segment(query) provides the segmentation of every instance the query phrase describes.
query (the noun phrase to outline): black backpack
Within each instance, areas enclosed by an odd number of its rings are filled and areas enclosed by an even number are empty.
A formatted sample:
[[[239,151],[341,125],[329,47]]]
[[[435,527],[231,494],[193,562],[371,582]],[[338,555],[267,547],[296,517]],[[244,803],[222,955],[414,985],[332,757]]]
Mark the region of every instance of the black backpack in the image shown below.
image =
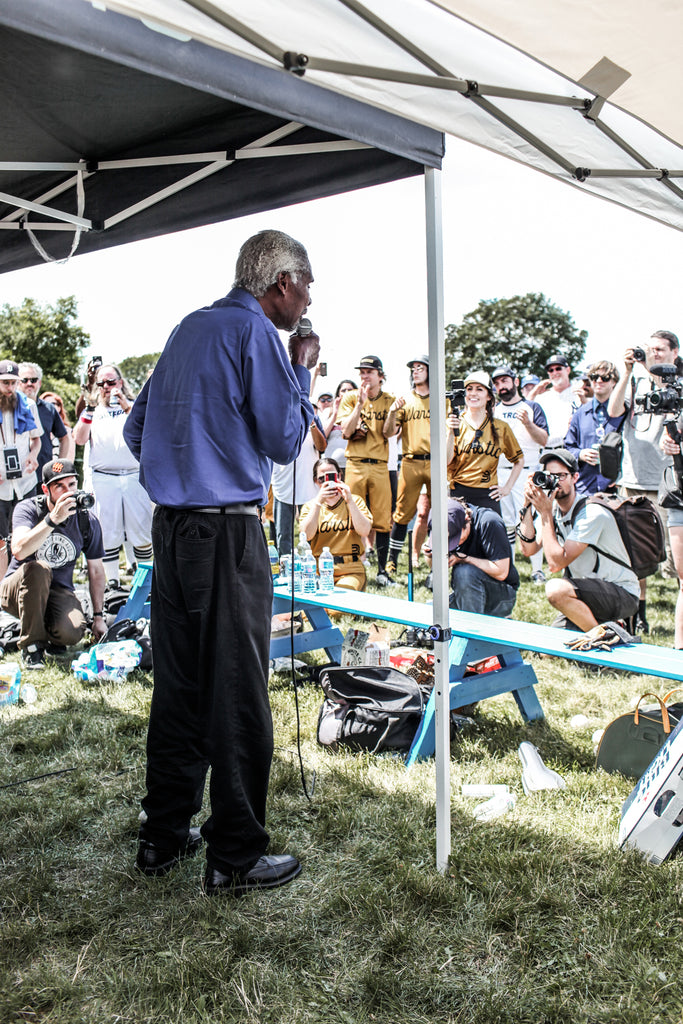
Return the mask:
[[[579,513],[588,502],[607,509],[613,514],[630,561],[626,563],[614,555],[606,552],[595,545],[589,545],[595,552],[627,568],[632,568],[638,579],[642,579],[656,572],[660,563],[666,560],[665,534],[662,520],[656,507],[651,500],[644,495],[626,497],[604,492],[598,492],[577,502],[572,513],[571,524],[572,528]]]
[[[334,668],[323,670],[319,680],[326,696],[319,713],[317,737],[319,743],[334,750],[341,746],[356,750],[368,750],[375,753],[385,749],[408,751],[421,721],[423,709],[428,699],[428,691],[424,691],[411,677],[393,668],[372,666],[360,666],[352,668]]]

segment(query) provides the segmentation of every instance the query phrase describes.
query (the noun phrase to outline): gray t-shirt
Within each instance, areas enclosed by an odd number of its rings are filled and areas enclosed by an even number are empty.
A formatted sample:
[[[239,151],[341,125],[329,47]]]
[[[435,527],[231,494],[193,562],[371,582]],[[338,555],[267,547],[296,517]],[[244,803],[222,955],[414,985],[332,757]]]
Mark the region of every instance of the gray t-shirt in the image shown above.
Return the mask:
[[[605,554],[598,555],[593,548],[588,547],[568,566],[572,578],[598,578],[618,585],[638,598],[640,593],[639,582],[633,570],[622,565],[607,556],[611,554],[628,564],[630,560],[613,514],[608,510],[588,501],[579,512],[572,528],[571,523],[572,513],[577,502],[583,500],[579,494],[567,514],[560,517],[556,508],[556,530],[561,540],[570,540],[599,547]]]
[[[623,427],[624,447],[620,483],[629,488],[653,491],[658,489],[665,467],[672,464],[671,458],[663,453],[658,446],[664,429],[665,416],[634,411],[631,415],[631,401],[627,400],[626,405],[627,412]],[[650,391],[651,378],[645,369],[638,365],[634,369],[634,379],[636,383],[636,396],[643,396]]]

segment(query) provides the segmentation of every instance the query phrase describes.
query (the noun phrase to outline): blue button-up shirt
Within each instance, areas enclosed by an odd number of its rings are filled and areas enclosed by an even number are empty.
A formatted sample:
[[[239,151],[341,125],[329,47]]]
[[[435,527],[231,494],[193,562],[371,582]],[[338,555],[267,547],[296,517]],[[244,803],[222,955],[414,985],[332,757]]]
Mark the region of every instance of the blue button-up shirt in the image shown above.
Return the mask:
[[[579,459],[579,478],[576,489],[579,494],[592,494],[614,486],[614,482],[600,474],[598,465],[581,462],[579,458],[580,452],[602,442],[606,434],[620,430],[626,414],[615,417],[608,417],[606,403],[599,404],[594,397],[590,402],[585,403],[572,415],[563,446]]]
[[[140,464],[140,481],[154,503],[179,508],[219,506],[243,502],[265,504],[270,480],[272,460],[286,465],[296,459],[314,414],[309,398],[310,374],[304,366],[293,367],[278,333],[253,295],[241,289],[233,289],[226,297],[187,316],[172,333],[154,371],[135,402],[124,429],[125,440]]]

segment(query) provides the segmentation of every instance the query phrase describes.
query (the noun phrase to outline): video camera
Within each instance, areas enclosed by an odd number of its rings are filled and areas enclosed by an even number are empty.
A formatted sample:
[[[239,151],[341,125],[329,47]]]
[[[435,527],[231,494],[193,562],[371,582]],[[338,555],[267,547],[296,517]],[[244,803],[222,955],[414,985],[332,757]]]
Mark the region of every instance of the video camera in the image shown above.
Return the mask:
[[[460,411],[465,403],[465,394],[464,379],[451,379],[451,390],[446,392],[446,397],[450,404],[451,413],[460,417]],[[454,432],[456,437],[459,433],[458,428]]]
[[[652,390],[644,396],[636,396],[635,403],[641,412],[658,415],[669,414],[679,414],[683,409],[683,382],[678,373],[677,367],[673,364],[657,364],[650,367],[650,373],[661,378],[662,384],[659,388],[653,385]]]

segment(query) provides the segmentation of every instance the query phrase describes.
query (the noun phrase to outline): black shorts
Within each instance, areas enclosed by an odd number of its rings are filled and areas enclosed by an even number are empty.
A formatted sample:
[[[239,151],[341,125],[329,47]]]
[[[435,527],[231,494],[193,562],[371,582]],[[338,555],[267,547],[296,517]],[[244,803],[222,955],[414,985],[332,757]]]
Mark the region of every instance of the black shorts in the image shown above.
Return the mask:
[[[15,498],[8,500],[0,500],[0,539],[4,539],[10,536],[12,531],[12,515],[15,507],[21,499]]]
[[[590,577],[577,579],[565,577],[574,589],[579,600],[585,603],[594,615],[598,623],[628,618],[634,615],[638,610],[639,598],[618,585],[598,578]],[[554,627],[579,630],[578,626],[569,621],[564,615],[559,615],[553,623]]]

